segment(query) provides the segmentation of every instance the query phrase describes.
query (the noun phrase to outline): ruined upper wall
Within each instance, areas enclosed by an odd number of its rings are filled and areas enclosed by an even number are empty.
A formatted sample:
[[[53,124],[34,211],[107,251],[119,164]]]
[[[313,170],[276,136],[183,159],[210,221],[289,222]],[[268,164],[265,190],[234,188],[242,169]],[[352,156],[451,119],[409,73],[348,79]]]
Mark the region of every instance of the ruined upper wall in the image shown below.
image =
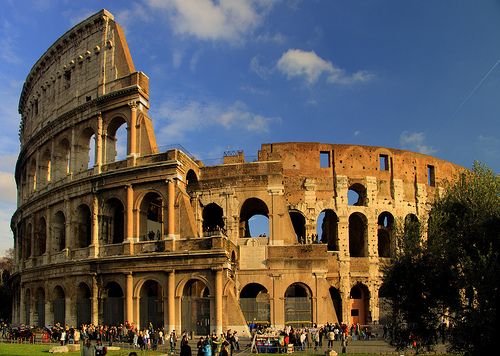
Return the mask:
[[[429,177],[430,169],[434,172],[433,182],[432,186],[440,186],[447,180],[453,179],[457,173],[464,168],[444,160],[420,153],[383,147],[340,144],[326,144],[314,142],[289,142],[282,143],[263,144],[259,154],[259,161],[280,160],[283,164],[283,173],[285,177],[301,177],[328,178],[337,175],[347,176],[351,179],[362,179],[368,176],[377,178],[378,181],[399,179],[410,184],[428,184],[431,177]]]
[[[31,70],[24,84],[19,103],[19,112],[22,117],[20,131],[21,146],[23,145],[40,129],[63,114],[85,103],[109,93],[134,84],[140,84],[147,93],[147,78],[134,76],[135,68],[122,30],[119,25],[115,22],[112,14],[105,10],[102,10],[75,26],[58,39],[40,58]]]

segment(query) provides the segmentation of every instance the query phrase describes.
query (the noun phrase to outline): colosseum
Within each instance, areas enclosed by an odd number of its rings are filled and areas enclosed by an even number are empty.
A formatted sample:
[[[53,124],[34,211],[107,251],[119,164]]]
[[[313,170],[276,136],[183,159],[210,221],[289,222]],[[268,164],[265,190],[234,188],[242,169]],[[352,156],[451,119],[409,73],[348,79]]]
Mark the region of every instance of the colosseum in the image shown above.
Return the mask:
[[[15,248],[13,322],[37,325],[94,323],[115,324],[127,321],[143,326],[150,322],[167,330],[189,330],[199,335],[230,329],[248,333],[248,322],[265,323],[277,326],[333,322],[369,324],[379,322],[382,316],[379,303],[382,269],[394,252],[393,230],[398,221],[425,221],[431,202],[462,167],[427,155],[392,148],[310,142],[262,143],[257,159],[246,160],[243,151],[226,152],[219,165],[206,165],[180,147],[159,151],[149,111],[149,77],[135,69],[123,31],[108,11],[102,10],[70,29],[51,46],[34,65],[26,79],[19,101],[21,148],[15,171],[19,203],[11,222]],[[119,129],[125,130],[126,154],[119,158]],[[256,219],[264,224],[266,233],[255,234],[252,225]]]

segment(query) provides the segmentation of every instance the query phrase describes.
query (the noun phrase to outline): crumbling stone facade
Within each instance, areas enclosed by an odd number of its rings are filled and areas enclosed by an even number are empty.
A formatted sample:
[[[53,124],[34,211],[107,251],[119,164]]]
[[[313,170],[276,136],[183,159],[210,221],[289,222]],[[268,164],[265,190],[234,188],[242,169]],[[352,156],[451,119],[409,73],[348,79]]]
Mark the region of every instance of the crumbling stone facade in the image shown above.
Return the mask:
[[[341,321],[363,324],[380,321],[379,294],[382,267],[393,254],[392,231],[397,220],[418,219],[424,228],[429,204],[462,167],[424,154],[380,147],[313,143],[283,143],[263,144],[256,161],[246,162],[243,152],[227,153],[221,165],[207,166],[180,148],[158,152],[149,109],[148,76],[135,70],[122,29],[104,9],[68,31],[52,45],[33,67],[25,82],[19,104],[21,149],[15,174],[18,190],[18,208],[12,219],[15,244],[14,297],[13,322],[35,324],[121,323],[129,320],[143,327],[150,321],[169,330],[191,330],[200,335],[229,328],[247,333],[246,323],[253,321],[279,326]],[[261,216],[267,224],[267,233],[254,236],[250,226],[255,216]],[[117,160],[119,128],[126,128],[126,157]]]

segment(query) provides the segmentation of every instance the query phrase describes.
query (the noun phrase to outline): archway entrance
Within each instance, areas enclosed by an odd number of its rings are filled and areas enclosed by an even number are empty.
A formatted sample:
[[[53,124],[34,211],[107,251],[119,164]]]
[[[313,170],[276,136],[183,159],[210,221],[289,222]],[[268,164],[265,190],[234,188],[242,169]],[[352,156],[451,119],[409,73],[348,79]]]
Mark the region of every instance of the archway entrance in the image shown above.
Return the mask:
[[[294,283],[288,287],[285,293],[285,324],[297,327],[307,326],[312,324],[312,305],[311,300],[312,294],[309,288],[305,285],[301,283]]]
[[[343,321],[342,314],[342,301],[339,290],[333,287],[329,287],[329,291],[334,308],[335,313],[336,315],[334,316],[338,319],[336,320],[339,324]]]
[[[338,218],[335,212],[331,209],[327,209],[322,211],[318,217],[317,222],[317,233],[319,237],[319,242],[327,244],[328,251],[339,251],[338,230]]]
[[[205,283],[199,280],[195,279],[188,281],[184,288],[182,299],[182,308],[181,312],[182,318],[182,330],[192,331],[197,335],[208,335],[210,332],[210,303],[209,290]]]
[[[103,318],[104,324],[111,325],[117,325],[124,322],[124,304],[123,297],[124,297],[122,289],[118,283],[114,282],[109,282],[106,286],[103,297]]]
[[[65,294],[63,290],[60,286],[56,286],[54,290],[53,307],[54,320],[54,324],[58,323],[63,326],[65,325]]]
[[[37,314],[35,318],[36,322],[36,323],[39,327],[43,327],[45,324],[45,294],[44,289],[40,288],[37,290],[35,302],[36,306],[36,312]]]
[[[250,283],[243,288],[240,294],[240,306],[247,322],[248,323],[253,322],[257,324],[270,324],[270,298],[267,289],[263,286],[257,283]]]
[[[82,324],[91,324],[91,294],[90,289],[85,283],[81,283],[78,287],[77,294],[77,325],[79,326]]]
[[[350,324],[356,324],[365,325],[369,318],[369,290],[364,284],[358,284],[352,287],[350,294],[351,308],[351,313]]]
[[[147,327],[151,323],[155,329],[158,328],[163,327],[164,318],[163,309],[163,296],[161,286],[155,281],[149,280],[144,283],[141,289],[140,296],[140,327]]]

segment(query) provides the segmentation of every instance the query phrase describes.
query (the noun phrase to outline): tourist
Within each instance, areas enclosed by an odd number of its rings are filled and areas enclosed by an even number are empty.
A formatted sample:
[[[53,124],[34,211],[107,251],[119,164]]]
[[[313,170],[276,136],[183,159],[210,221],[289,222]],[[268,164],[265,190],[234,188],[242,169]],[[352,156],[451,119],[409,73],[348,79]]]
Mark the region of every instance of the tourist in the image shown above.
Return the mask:
[[[89,338],[86,338],[82,346],[81,347],[81,356],[94,356],[94,350],[91,344],[91,342]]]
[[[180,356],[192,356],[192,352],[191,348],[187,339],[183,339],[181,343],[180,354]]]

